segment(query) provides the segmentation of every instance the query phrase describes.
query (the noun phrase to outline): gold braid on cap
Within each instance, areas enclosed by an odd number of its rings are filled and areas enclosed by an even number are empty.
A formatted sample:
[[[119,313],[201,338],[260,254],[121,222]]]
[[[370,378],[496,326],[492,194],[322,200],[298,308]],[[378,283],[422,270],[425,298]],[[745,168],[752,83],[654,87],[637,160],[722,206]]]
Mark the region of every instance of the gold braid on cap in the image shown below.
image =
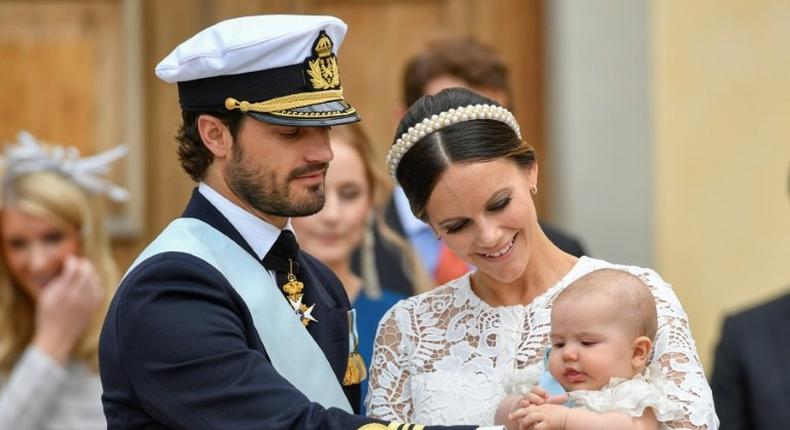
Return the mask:
[[[334,90],[328,90],[293,94],[276,98],[261,102],[240,101],[231,97],[226,98],[225,103],[226,110],[231,110],[238,109],[242,112],[253,112],[266,113],[292,109],[299,108],[310,105],[341,100],[343,99],[343,92],[341,88]]]
[[[417,142],[427,135],[444,127],[466,121],[483,119],[494,120],[507,124],[521,140],[520,129],[513,114],[503,107],[485,104],[477,104],[448,110],[424,119],[419,123],[410,128],[397,139],[388,152],[386,162],[389,172],[395,184],[398,184],[396,173],[398,165],[405,153]]]

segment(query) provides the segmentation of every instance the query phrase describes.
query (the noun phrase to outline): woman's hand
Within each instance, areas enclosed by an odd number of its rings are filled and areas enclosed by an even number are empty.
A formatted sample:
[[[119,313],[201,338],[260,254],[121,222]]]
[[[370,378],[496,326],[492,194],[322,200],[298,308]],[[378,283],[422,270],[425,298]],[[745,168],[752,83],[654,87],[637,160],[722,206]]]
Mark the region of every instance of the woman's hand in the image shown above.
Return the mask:
[[[105,295],[93,264],[85,257],[70,256],[65,260],[63,270],[42,291],[37,302],[36,311],[36,329],[33,341],[33,345],[62,365],[67,362],[75,345],[100,307]]]
[[[524,396],[516,394],[506,397],[500,404],[495,413],[495,418],[494,423],[497,425],[504,425],[509,430],[517,430],[519,425],[517,420],[512,418],[511,419],[513,412],[520,410]]]

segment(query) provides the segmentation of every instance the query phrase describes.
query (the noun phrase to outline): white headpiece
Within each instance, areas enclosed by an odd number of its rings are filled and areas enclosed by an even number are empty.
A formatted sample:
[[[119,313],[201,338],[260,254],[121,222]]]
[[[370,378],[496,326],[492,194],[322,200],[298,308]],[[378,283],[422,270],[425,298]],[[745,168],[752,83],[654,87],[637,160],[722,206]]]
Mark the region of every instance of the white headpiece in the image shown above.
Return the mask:
[[[87,191],[94,193],[107,195],[111,200],[122,201],[128,199],[128,192],[124,189],[103,178],[112,162],[127,154],[127,146],[121,145],[90,157],[80,158],[78,149],[74,147],[50,146],[46,148],[40,144],[36,138],[26,131],[21,131],[18,135],[18,143],[7,146],[4,155],[0,160],[0,168],[4,171],[3,185],[22,175],[35,172],[50,171],[58,173],[68,178]]]
[[[427,135],[444,127],[461,122],[480,119],[495,120],[507,124],[521,140],[520,128],[511,112],[500,106],[484,104],[477,104],[448,110],[424,119],[419,123],[409,129],[393,144],[388,153],[386,161],[389,172],[394,182],[398,183],[396,173],[398,165],[404,154],[417,142]]]

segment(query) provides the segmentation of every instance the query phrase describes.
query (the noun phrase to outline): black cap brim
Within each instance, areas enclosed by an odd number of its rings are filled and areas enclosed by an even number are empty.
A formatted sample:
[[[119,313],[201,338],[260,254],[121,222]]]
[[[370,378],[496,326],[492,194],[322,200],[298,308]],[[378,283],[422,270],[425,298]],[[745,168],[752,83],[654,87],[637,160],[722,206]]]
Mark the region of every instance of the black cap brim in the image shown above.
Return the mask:
[[[316,126],[331,126],[351,123],[361,121],[355,109],[349,104],[342,100],[336,100],[287,110],[264,113],[251,111],[246,113],[254,118],[261,121],[277,125],[307,127]]]

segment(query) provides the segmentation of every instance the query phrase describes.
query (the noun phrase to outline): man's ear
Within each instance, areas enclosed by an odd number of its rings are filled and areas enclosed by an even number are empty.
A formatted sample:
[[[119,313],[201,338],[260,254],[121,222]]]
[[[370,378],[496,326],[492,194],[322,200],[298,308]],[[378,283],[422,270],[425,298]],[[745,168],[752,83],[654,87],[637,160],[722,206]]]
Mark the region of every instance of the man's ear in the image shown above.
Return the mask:
[[[652,340],[646,336],[640,336],[633,341],[632,346],[632,367],[636,369],[646,366],[652,347]]]
[[[200,115],[197,120],[197,126],[201,139],[208,150],[217,158],[224,158],[230,156],[233,143],[233,139],[229,129],[220,119],[211,115]]]

